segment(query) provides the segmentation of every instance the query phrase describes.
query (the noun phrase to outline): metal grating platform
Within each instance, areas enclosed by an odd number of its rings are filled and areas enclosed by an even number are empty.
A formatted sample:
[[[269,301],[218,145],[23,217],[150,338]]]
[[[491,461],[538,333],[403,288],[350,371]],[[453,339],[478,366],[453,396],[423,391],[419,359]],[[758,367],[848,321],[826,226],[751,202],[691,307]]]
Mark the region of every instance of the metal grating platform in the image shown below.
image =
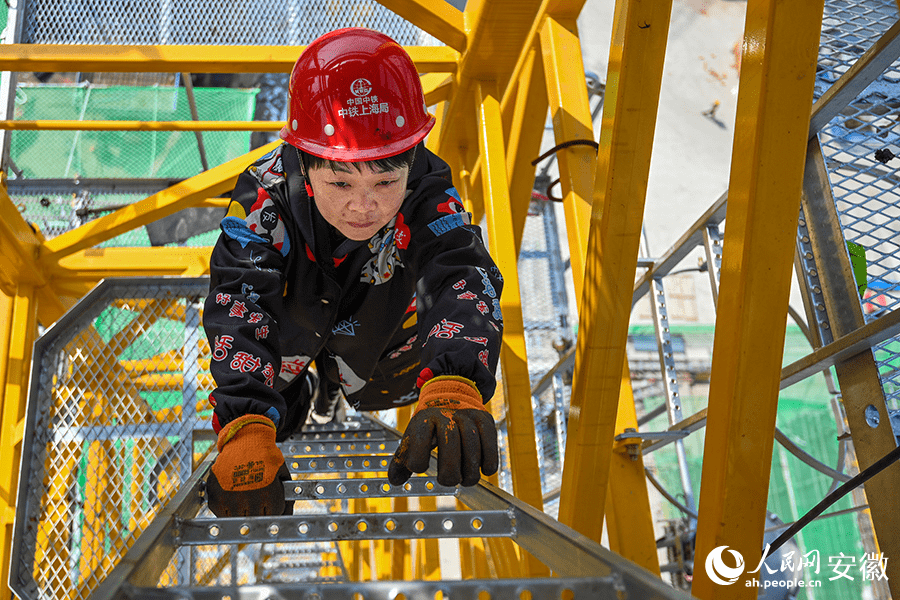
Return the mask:
[[[881,162],[876,157],[876,152],[887,150],[900,155],[900,101],[900,63],[897,59],[898,8],[894,1],[853,2],[845,0],[829,0],[825,6],[815,94],[818,99],[868,51],[881,49],[879,61],[884,64],[870,76],[861,78],[862,91],[818,132],[844,239],[861,245],[865,250],[868,280],[862,306],[868,320],[873,320],[900,306],[900,211],[897,187],[900,182],[896,174],[897,159]],[[900,409],[900,381],[897,368],[900,352],[896,337],[873,348],[889,408]]]

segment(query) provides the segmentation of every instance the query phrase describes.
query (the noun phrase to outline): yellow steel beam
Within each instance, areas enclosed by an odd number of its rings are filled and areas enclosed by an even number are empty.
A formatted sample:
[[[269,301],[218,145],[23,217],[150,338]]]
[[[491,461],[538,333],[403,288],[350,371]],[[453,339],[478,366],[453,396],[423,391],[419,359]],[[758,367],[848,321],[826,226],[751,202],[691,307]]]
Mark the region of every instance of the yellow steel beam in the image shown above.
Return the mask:
[[[439,0],[379,0],[379,3],[457,51],[463,52],[466,47],[466,34],[464,13],[449,3]]]
[[[11,356],[11,347],[10,343],[15,315],[15,292],[12,296],[0,289],[0,390],[5,391],[5,384],[9,367],[19,368]],[[0,576],[4,577],[3,582],[8,573],[7,568],[11,546],[11,536],[12,518],[8,523],[1,517],[14,506],[14,501],[9,497],[7,491],[7,499],[0,499],[0,522],[2,526],[0,538]],[[7,585],[0,585],[0,600],[8,600],[11,596]],[[4,451],[0,456],[1,462],[13,461],[15,457],[7,456]],[[0,397],[0,409],[2,411],[3,397]]]
[[[6,322],[0,329],[0,334],[4,335],[0,342],[4,347],[0,354],[4,358],[2,386],[2,409],[0,413],[0,445],[4,450],[0,454],[0,541],[0,579],[5,582],[8,578],[13,526],[11,515],[16,502],[21,444],[21,439],[15,430],[24,415],[33,343],[36,337],[36,326],[37,310],[34,286],[22,283],[10,298],[0,292],[0,314]],[[0,589],[0,598],[9,598],[9,591],[4,584]]]
[[[559,520],[594,540],[599,540],[602,532],[601,511],[578,512],[588,501],[594,506],[605,506],[614,431],[621,385],[633,284],[635,275],[652,145],[672,1],[618,0],[611,47],[599,153],[595,179],[584,286],[580,304],[580,319],[564,469],[561,488]]]
[[[539,510],[543,509],[542,491],[536,450],[534,420],[532,409],[518,274],[517,253],[513,243],[513,228],[500,117],[499,97],[493,82],[480,82],[475,85],[475,102],[478,107],[479,148],[484,166],[482,176],[491,252],[504,276],[504,288],[501,301],[504,319],[504,333],[500,356],[504,394],[507,401],[508,434],[514,495]],[[533,558],[529,561],[528,572],[533,575],[546,574],[546,568]]]
[[[470,28],[468,49],[461,57],[458,76],[464,79],[476,80],[496,80],[501,89],[505,88],[526,45],[529,33],[539,12],[541,0],[470,0],[466,7],[466,21]]]
[[[698,565],[715,546],[726,545],[741,553],[748,565],[755,565],[761,555],[783,348],[814,81],[824,1],[784,2],[777,0],[748,0],[729,194],[709,397],[696,548]],[[692,593],[699,598],[755,598],[758,590],[743,585],[719,586],[709,580],[703,569],[695,569]]]
[[[447,114],[442,130],[438,154],[442,155],[463,148],[476,148],[478,133],[471,124],[473,84],[476,80],[494,80],[504,91],[513,74],[515,67],[529,41],[529,34],[538,15],[541,4],[541,0],[470,0],[467,4],[465,14],[468,37],[466,52],[462,55],[453,85],[453,93],[448,103]],[[474,163],[468,169],[474,173]]]
[[[36,259],[44,239],[42,234],[34,229],[23,219],[21,214],[8,196],[4,181],[0,183],[0,293],[14,294],[19,284],[24,282],[35,285],[35,291],[40,300],[38,303],[39,319],[43,325],[48,326],[57,320],[84,292],[80,293],[75,297],[68,297],[49,286],[43,269],[39,265]]]
[[[392,542],[390,551],[392,559],[390,580],[409,580],[413,577],[412,569],[411,540],[397,539]],[[405,431],[412,416],[412,404],[396,409],[396,428],[401,431]],[[403,495],[393,498],[393,512],[407,512],[409,508],[409,499]]]
[[[80,292],[76,295],[67,295],[64,290],[59,290],[48,285],[36,289],[36,293],[38,298],[38,320],[43,326],[48,327],[55,322],[85,294],[90,288]]]
[[[44,237],[30,227],[9,197],[4,185],[0,185],[0,288],[10,295],[15,294],[19,282],[27,282],[39,285],[45,285],[46,281],[36,266],[36,256]]]
[[[268,132],[278,131],[283,127],[284,123],[280,121],[118,121],[96,120],[81,121],[75,120],[5,120],[0,122],[0,130],[74,131],[227,131],[231,132],[238,131]]]
[[[605,513],[610,549],[660,577],[659,560],[643,460],[640,451],[640,442],[636,440],[632,452],[613,452],[610,465],[609,485]],[[615,430],[616,435],[629,429],[635,432],[638,428],[629,367],[626,359],[621,376],[621,386]]]
[[[516,93],[503,97],[507,105],[501,100],[501,114],[510,120],[507,137],[507,166],[512,214],[514,242],[517,253],[520,248],[533,188],[536,167],[530,163],[539,155],[548,106],[547,96],[544,89],[544,71],[537,48],[533,47],[526,53],[526,60],[516,82]]]
[[[414,579],[419,580],[439,580],[441,576],[439,539],[429,538],[427,539],[418,539],[411,542],[417,544],[417,560],[418,564],[414,567]],[[435,496],[427,496],[418,498],[418,511],[431,512],[437,510],[437,501]]]
[[[511,117],[510,108],[517,94],[519,82],[524,70],[531,59],[530,54],[533,48],[539,47],[541,31],[545,18],[549,16],[566,21],[570,21],[576,19],[584,4],[583,0],[543,0],[535,15],[525,36],[521,51],[508,78],[502,79],[508,82],[503,91],[501,104],[504,124],[509,124]],[[457,75],[458,87],[465,88],[469,85],[468,78],[490,78],[484,75],[468,75],[464,72]],[[569,61],[573,66],[577,65],[582,68],[580,46],[575,54],[568,58],[577,59]],[[474,179],[478,179],[480,175],[480,161],[476,161],[472,169]],[[461,137],[465,145],[465,134],[457,130],[454,134],[454,140]],[[462,110],[462,105],[455,105],[453,110]],[[579,78],[583,77],[583,71]]]
[[[232,189],[239,174],[252,162],[281,144],[278,140],[229,161],[135,203],[48,240],[41,249],[41,263],[49,267],[66,256],[93,246],[130,230],[194,205],[200,201]]]
[[[540,31],[552,120],[557,144],[577,139],[594,140],[592,119],[583,70],[577,27],[574,19],[559,20],[547,16]],[[658,575],[659,569],[652,515],[645,479],[643,458],[638,454],[631,455],[613,452],[611,459],[611,473],[605,514],[611,549]],[[597,151],[590,146],[578,145],[557,152],[576,296],[581,299]],[[627,428],[638,428],[627,357],[623,364],[615,434],[621,433]],[[585,496],[581,500],[587,505],[574,510],[579,513],[593,505],[593,498]]]
[[[540,31],[541,48],[543,52],[544,68],[547,75],[546,84],[556,144],[578,139],[594,140],[593,126],[576,23],[572,20],[562,22],[547,16]],[[590,146],[576,145],[557,152],[569,243],[569,248],[578,248],[581,252],[571,252],[572,273],[583,274],[590,219],[597,151]]]
[[[75,72],[159,72],[174,73],[187,72],[210,73],[289,73],[305,46],[219,46],[197,45],[70,45],[4,44],[0,49],[0,71]],[[460,53],[448,47],[405,46],[419,72],[455,72]]]
[[[436,104],[447,100],[450,96],[452,89],[453,80],[451,75],[440,73],[427,73],[420,76],[424,94],[426,106],[432,106]]]
[[[65,257],[47,270],[56,285],[68,281],[83,280],[98,281],[106,277],[123,276],[150,276],[181,275],[201,264],[203,272],[208,270],[211,247],[167,247],[133,248],[90,248]]]
[[[530,0],[516,2],[512,0],[470,0],[466,6],[465,19],[469,40],[455,77],[454,85],[456,90],[447,113],[451,116],[450,123],[467,122],[472,80],[496,80],[502,93],[504,110],[509,100],[510,88],[514,87],[528,58],[528,54],[539,42],[539,32],[544,16],[549,15],[565,19],[576,19],[585,4],[585,0]],[[478,135],[473,129],[456,127],[442,144],[441,150],[457,146],[467,146],[470,135]],[[478,178],[478,167],[471,170]]]

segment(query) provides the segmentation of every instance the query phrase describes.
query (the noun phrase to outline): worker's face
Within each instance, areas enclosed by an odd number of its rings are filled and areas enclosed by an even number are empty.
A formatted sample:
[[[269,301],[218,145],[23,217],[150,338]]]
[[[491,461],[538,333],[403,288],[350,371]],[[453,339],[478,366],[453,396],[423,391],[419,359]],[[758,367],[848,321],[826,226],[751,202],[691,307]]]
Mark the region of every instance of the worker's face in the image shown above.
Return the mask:
[[[327,167],[314,168],[309,171],[309,182],[313,190],[317,208],[327,222],[349,239],[359,241],[370,239],[396,215],[405,197],[409,167],[383,172],[374,172],[369,165],[363,164],[360,171],[348,164],[348,169],[335,171]]]

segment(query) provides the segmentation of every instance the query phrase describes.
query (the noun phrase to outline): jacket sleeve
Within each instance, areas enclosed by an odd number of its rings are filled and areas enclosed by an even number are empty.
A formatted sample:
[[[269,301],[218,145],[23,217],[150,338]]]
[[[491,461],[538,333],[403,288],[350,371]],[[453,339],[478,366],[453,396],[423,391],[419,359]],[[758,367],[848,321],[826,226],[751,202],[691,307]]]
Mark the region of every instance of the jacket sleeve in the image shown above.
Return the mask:
[[[277,186],[263,187],[257,178],[248,171],[239,177],[228,211],[220,226],[222,231],[210,258],[210,292],[205,303],[203,320],[212,353],[210,369],[217,386],[210,398],[214,406],[213,428],[217,431],[232,420],[245,414],[261,414],[271,417],[277,428],[286,409],[284,399],[275,389],[275,382],[281,367],[278,318],[283,302],[286,262],[291,243],[280,213],[270,194],[278,193]]]
[[[492,397],[496,386],[495,372],[499,356],[503,325],[500,302],[503,280],[499,270],[483,244],[480,228],[470,223],[471,215],[465,211],[459,196],[451,184],[440,178],[430,178],[423,201],[410,221],[415,224],[410,232],[414,267],[418,273],[417,298],[418,334],[423,343],[419,385],[437,375],[459,375],[474,381],[486,403]]]

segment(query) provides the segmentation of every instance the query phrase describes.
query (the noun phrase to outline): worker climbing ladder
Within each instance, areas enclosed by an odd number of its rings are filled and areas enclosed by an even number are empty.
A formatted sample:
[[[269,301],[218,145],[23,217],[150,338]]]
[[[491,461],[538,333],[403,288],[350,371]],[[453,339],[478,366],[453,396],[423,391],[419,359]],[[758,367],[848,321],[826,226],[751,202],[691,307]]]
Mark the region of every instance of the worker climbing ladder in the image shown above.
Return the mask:
[[[439,597],[498,598],[593,598],[626,594],[628,598],[687,598],[658,579],[485,481],[472,488],[444,487],[436,482],[434,469],[396,487],[385,476],[400,433],[375,418],[356,414],[342,424],[316,425],[280,444],[293,480],[284,484],[287,499],[297,501],[293,516],[216,519],[205,506],[204,483],[216,454],[206,398],[213,383],[208,374],[210,350],[200,332],[200,308],[209,286],[206,278],[123,279],[104,281],[37,341],[26,425],[11,573],[12,588],[22,600],[53,598],[318,598],[410,599]],[[452,539],[467,539],[478,549],[487,577],[449,580],[384,580],[363,555],[384,541]],[[558,577],[538,579],[518,578],[517,555],[525,550],[546,564]],[[450,498],[436,509],[398,510],[398,501],[386,512],[384,499],[405,500],[408,507],[429,496]]]

